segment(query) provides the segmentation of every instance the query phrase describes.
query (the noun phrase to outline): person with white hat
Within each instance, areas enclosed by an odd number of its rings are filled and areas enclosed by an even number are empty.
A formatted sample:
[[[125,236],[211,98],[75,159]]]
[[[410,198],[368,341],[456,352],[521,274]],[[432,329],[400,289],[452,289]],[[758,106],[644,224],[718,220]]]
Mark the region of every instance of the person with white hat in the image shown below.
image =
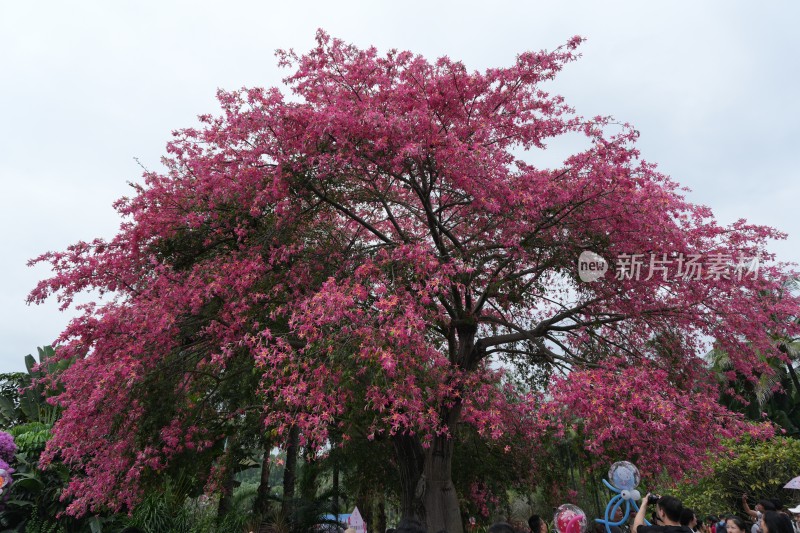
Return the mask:
[[[788,512],[792,513],[792,525],[795,533],[800,533],[800,503],[798,505],[792,508],[788,508]]]

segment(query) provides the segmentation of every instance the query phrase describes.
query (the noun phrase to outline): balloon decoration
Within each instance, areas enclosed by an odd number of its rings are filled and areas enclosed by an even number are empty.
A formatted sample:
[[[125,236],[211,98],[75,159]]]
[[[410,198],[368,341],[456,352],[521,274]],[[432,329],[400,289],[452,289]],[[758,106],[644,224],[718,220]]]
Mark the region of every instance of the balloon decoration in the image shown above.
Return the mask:
[[[557,533],[586,533],[587,527],[587,517],[583,510],[576,506],[571,504],[563,504],[556,510],[554,518],[554,526]]]
[[[611,533],[611,526],[620,526],[628,521],[632,507],[637,513],[639,508],[636,502],[641,498],[641,494],[636,488],[641,480],[640,473],[635,465],[627,461],[620,461],[611,465],[608,474],[608,480],[603,480],[604,485],[616,494],[612,497],[605,509],[604,519],[596,519],[597,523],[604,524],[607,533]],[[624,504],[624,515],[618,520],[614,519],[618,511]]]

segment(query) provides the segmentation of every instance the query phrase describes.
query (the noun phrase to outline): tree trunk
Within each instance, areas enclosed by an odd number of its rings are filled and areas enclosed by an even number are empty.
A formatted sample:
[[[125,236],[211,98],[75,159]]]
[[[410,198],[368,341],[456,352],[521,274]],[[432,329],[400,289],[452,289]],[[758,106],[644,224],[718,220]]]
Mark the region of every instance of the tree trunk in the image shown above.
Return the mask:
[[[400,509],[401,519],[410,518],[418,520],[425,524],[425,510],[422,498],[424,488],[423,469],[425,459],[423,450],[416,436],[398,434],[392,437],[392,441],[398,465],[400,477]]]
[[[417,438],[413,436],[398,435],[393,438],[395,452],[400,472],[401,518],[413,518],[425,525],[428,532],[433,533],[445,530],[449,533],[463,533],[463,528],[457,495],[452,480],[452,458],[454,441],[443,436],[435,438],[431,447],[427,450],[423,450]]]
[[[283,494],[282,513],[291,521],[293,502],[295,495],[296,469],[299,449],[299,428],[293,425],[289,433],[286,449],[286,459],[283,480]]]
[[[338,460],[334,460],[333,471],[332,489],[333,495],[332,509],[335,516],[335,520],[338,521],[338,517],[341,512],[340,510],[339,491],[339,469]]]
[[[222,489],[217,511],[217,519],[222,520],[232,509],[232,501],[233,491],[235,487],[235,483],[234,474],[231,469],[226,469],[224,475],[225,477],[222,485]]]
[[[426,485],[423,498],[426,515],[427,530],[432,533],[445,530],[449,533],[461,533],[463,528],[457,495],[452,479],[452,456],[454,444],[453,439],[442,437],[436,437],[432,445],[425,453],[424,476]]]
[[[232,510],[233,502],[233,492],[236,486],[235,473],[235,467],[237,459],[237,447],[238,443],[235,438],[229,438],[226,443],[226,449],[222,458],[223,472],[222,490],[217,510],[217,519],[221,520]]]
[[[381,489],[378,500],[378,508],[377,513],[376,522],[372,530],[375,533],[385,533],[387,525],[386,508],[386,501],[385,490]]]
[[[450,533],[464,533],[457,494],[452,479],[452,467],[454,440],[445,436],[435,437],[430,448],[423,450],[417,436],[400,435],[394,437],[393,442],[400,471],[401,487],[401,518],[415,518],[425,525],[429,533],[437,533],[444,530]],[[474,371],[480,359],[480,354],[475,345],[477,322],[472,319],[454,321],[448,338],[451,363],[469,371]],[[440,410],[441,417],[453,435],[459,421],[462,407],[460,398],[454,398],[452,407]]]
[[[300,495],[306,505],[311,504],[316,501],[318,485],[319,465],[315,459],[309,448],[305,448],[303,455],[303,467],[301,471],[300,482]]]
[[[269,498],[271,488],[269,484],[270,474],[270,445],[268,444],[264,449],[264,455],[260,477],[260,481],[255,501],[253,510],[256,515],[263,519],[269,512]]]
[[[363,520],[367,527],[367,531],[370,531],[370,528],[373,524],[372,503],[371,490],[367,490],[360,493],[356,499],[356,506],[359,510]]]

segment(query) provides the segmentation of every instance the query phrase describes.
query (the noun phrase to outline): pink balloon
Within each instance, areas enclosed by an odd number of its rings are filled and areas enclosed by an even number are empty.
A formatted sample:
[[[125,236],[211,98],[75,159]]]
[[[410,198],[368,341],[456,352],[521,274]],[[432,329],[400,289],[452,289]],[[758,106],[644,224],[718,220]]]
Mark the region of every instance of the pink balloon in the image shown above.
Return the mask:
[[[554,517],[554,523],[557,533],[585,533],[587,526],[587,518],[584,512],[577,506],[570,504],[562,504],[557,510]]]

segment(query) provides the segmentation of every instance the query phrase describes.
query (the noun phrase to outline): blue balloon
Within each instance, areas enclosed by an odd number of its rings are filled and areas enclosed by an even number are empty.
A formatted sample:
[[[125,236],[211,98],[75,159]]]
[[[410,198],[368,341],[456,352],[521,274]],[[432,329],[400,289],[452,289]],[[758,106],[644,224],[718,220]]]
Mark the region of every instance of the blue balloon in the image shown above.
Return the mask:
[[[611,465],[608,475],[610,483],[621,490],[631,490],[637,487],[640,481],[640,474],[637,467],[628,461],[620,461]]]
[[[608,476],[610,481],[602,480],[603,484],[615,494],[611,499],[606,507],[604,517],[595,521],[606,526],[606,533],[611,533],[611,526],[620,526],[628,521],[632,507],[635,511],[639,510],[636,500],[640,495],[634,488],[640,483],[640,474],[637,467],[628,461],[621,461],[613,464],[609,470]],[[617,512],[624,507],[623,517],[616,521]],[[645,519],[645,523],[650,524]]]

